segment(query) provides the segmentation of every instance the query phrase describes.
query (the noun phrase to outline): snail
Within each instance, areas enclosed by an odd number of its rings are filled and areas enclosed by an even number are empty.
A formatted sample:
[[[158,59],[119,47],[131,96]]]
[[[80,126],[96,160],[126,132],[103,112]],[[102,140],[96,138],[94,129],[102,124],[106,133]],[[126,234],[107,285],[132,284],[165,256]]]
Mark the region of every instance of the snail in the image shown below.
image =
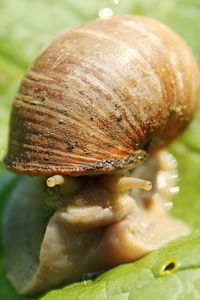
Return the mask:
[[[44,51],[24,77],[14,102],[11,118],[9,146],[5,164],[9,170],[24,174],[22,181],[11,195],[4,217],[4,236],[5,258],[9,278],[20,294],[32,294],[60,286],[70,281],[79,279],[85,274],[102,271],[126,261],[137,259],[178,237],[189,233],[190,229],[183,222],[169,216],[165,208],[170,198],[176,175],[174,159],[162,149],[179,136],[191,121],[198,104],[200,89],[200,75],[197,63],[190,49],[179,36],[166,26],[158,21],[143,16],[114,16],[106,20],[95,20],[60,36]]]

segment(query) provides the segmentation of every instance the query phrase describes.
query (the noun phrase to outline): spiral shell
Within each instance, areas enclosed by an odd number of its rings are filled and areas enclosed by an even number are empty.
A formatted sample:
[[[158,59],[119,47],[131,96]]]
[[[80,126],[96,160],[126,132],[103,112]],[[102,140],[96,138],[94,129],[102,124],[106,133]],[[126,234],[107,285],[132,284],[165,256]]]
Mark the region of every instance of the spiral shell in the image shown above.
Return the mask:
[[[115,16],[107,20],[97,20],[82,26],[72,31],[65,33],[50,45],[24,77],[14,103],[11,121],[9,150],[5,162],[8,168],[18,172],[34,174],[98,174],[135,166],[146,158],[147,154],[151,153],[167,144],[183,131],[191,119],[196,108],[200,89],[199,70],[191,51],[182,39],[160,22],[145,17],[135,16]]]

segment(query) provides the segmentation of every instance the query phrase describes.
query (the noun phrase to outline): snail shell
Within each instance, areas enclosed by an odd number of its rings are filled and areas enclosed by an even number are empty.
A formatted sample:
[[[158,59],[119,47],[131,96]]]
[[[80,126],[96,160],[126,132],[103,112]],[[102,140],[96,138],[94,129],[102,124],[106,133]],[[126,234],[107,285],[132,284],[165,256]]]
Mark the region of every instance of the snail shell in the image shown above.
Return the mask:
[[[197,64],[190,50],[183,40],[168,28],[159,22],[145,17],[135,16],[115,16],[107,20],[97,20],[62,35],[46,49],[26,75],[23,80],[14,103],[11,121],[9,150],[5,162],[8,168],[18,172],[34,174],[52,174],[79,175],[111,172],[117,169],[132,168],[144,160],[148,154],[153,152],[167,144],[182,132],[190,121],[197,104],[199,94],[200,80]]]
[[[48,289],[78,278],[85,273],[102,270],[127,261],[138,258],[178,237],[189,233],[188,227],[183,223],[168,216],[164,209],[164,203],[169,197],[173,172],[168,170],[171,163],[158,153],[141,166],[130,172],[132,178],[137,173],[154,183],[151,194],[122,191],[124,176],[120,182],[120,175],[106,176],[82,176],[75,178],[59,175],[82,175],[107,173],[120,169],[132,168],[144,161],[146,157],[166,145],[182,132],[190,121],[197,105],[200,87],[200,78],[197,64],[190,50],[178,36],[165,26],[158,22],[144,17],[128,16],[119,16],[104,20],[97,20],[65,34],[52,43],[38,59],[25,76],[15,100],[11,119],[10,142],[7,156],[5,160],[7,167],[18,172],[33,174],[51,174],[47,185],[51,191],[45,186],[43,177],[29,178],[25,176],[18,189],[13,192],[4,217],[4,227],[3,232],[8,276],[20,294],[31,294]],[[162,187],[158,183],[160,173],[166,179]],[[132,181],[138,185],[142,180],[128,178],[128,185]],[[53,206],[53,212],[47,217],[45,211]],[[67,193],[66,180],[70,181],[71,191]],[[147,181],[145,190],[150,189]]]

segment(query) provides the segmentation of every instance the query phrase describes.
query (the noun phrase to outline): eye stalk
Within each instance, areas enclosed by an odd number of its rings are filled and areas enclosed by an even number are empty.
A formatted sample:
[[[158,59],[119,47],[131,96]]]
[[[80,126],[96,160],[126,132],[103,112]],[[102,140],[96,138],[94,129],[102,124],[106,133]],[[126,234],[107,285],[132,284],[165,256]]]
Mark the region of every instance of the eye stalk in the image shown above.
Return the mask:
[[[65,181],[63,176],[59,175],[55,175],[50,177],[46,180],[46,182],[47,186],[51,188],[53,188],[57,185],[63,185]]]
[[[134,188],[137,189],[142,189],[147,191],[151,190],[152,186],[152,183],[149,181],[138,178],[122,176],[105,176],[102,181],[103,185],[111,192],[119,192]]]
[[[54,175],[52,176],[47,178],[46,182],[47,186],[47,187],[52,188],[56,188],[54,187],[58,186],[62,187],[62,191],[67,194],[70,194],[75,192],[79,189],[81,184],[82,184],[82,179],[81,181],[79,177],[64,176],[60,175]]]

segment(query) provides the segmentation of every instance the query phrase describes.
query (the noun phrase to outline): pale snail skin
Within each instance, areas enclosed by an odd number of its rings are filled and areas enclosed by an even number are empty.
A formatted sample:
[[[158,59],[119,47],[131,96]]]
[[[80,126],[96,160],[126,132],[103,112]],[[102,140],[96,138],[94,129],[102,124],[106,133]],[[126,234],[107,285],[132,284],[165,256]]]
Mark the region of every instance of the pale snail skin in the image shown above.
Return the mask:
[[[12,195],[5,215],[4,238],[8,276],[20,294],[31,294],[55,287],[89,272],[100,271],[129,260],[136,259],[178,237],[189,233],[188,227],[183,223],[168,216],[164,208],[164,203],[169,200],[174,169],[170,167],[171,161],[166,154],[156,152],[177,137],[190,122],[198,104],[200,87],[200,76],[198,67],[191,51],[182,39],[160,22],[145,17],[135,16],[114,16],[107,20],[96,20],[64,34],[49,46],[24,77],[14,103],[11,120],[9,149],[5,161],[7,168],[16,172],[34,175],[41,175],[43,179],[23,179],[26,184],[19,187],[21,198],[16,193]],[[158,178],[163,172],[165,187],[159,187]],[[153,181],[153,190],[142,193],[140,189],[149,190]],[[43,205],[51,212],[47,218]],[[30,209],[31,219],[25,212]],[[27,248],[30,243],[35,251]],[[137,194],[131,188],[139,188]],[[153,157],[146,161],[148,155]],[[15,214],[21,217],[15,218]]]
[[[174,180],[177,175],[173,157],[161,151],[146,162],[132,171],[130,176],[140,176],[153,183],[152,191],[141,193],[142,189],[122,192],[111,192],[104,187],[105,176],[93,177],[80,177],[76,179],[80,185],[76,192],[74,186],[72,192],[62,194],[63,186],[52,195],[45,191],[44,184],[38,177],[32,178],[25,176],[23,180],[12,194],[4,216],[4,243],[6,254],[6,265],[9,279],[20,294],[29,295],[63,285],[74,280],[80,279],[88,273],[106,270],[121,263],[140,258],[151,251],[161,247],[168,242],[180,236],[190,234],[190,229],[183,222],[169,217],[165,207],[171,195],[171,189],[174,185]],[[160,185],[160,175],[163,179]],[[54,189],[49,189],[52,194]],[[48,210],[52,211],[49,216]],[[83,181],[82,186],[79,181]],[[62,203],[57,202],[61,199]]]

